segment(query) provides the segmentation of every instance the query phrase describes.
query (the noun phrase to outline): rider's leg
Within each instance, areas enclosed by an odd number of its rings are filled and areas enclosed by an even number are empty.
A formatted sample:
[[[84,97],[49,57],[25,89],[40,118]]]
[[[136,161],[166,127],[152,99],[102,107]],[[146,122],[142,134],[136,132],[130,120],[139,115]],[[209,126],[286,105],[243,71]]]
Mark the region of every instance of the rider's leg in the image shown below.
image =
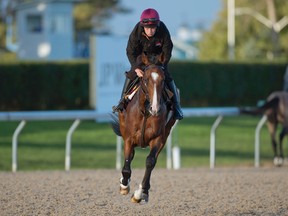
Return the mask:
[[[170,92],[171,90],[173,94],[172,100],[174,108],[174,118],[179,120],[183,119],[183,113],[181,109],[180,102],[180,95],[178,93],[177,88],[175,84],[174,80],[171,81],[167,83],[167,84],[169,88]]]
[[[125,80],[121,95],[121,98],[117,106],[113,106],[112,108],[113,112],[119,112],[123,111],[125,103],[125,96],[127,92],[128,88],[130,85],[132,81],[131,79],[130,81],[130,79],[126,77]]]

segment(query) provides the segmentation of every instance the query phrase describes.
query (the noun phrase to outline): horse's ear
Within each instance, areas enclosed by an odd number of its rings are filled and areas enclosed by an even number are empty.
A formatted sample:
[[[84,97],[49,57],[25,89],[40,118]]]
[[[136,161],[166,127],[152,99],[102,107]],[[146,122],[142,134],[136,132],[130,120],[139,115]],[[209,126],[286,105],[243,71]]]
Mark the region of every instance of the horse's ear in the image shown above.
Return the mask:
[[[158,58],[159,62],[162,64],[164,64],[165,60],[165,57],[163,52],[162,51]]]
[[[150,64],[149,63],[149,62],[146,52],[142,52],[141,56],[142,60],[142,62],[146,65]]]

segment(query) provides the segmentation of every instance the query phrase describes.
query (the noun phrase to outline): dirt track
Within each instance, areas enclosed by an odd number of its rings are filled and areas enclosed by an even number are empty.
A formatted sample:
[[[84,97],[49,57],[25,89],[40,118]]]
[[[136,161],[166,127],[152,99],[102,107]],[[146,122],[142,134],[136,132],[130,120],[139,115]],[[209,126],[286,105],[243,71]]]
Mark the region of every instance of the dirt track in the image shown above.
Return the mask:
[[[288,172],[287,167],[277,168],[217,168],[212,171],[205,168],[197,168],[176,170],[157,169],[157,166],[152,174],[150,195],[148,204],[135,204],[130,202],[131,194],[126,196],[120,195],[118,182],[120,175],[120,171],[110,170],[72,171],[67,173],[63,171],[20,172],[14,173],[0,172],[0,216],[13,215],[67,215],[71,216],[88,215],[184,215],[282,215],[288,215]],[[131,187],[132,192],[137,188],[144,171],[133,169]]]

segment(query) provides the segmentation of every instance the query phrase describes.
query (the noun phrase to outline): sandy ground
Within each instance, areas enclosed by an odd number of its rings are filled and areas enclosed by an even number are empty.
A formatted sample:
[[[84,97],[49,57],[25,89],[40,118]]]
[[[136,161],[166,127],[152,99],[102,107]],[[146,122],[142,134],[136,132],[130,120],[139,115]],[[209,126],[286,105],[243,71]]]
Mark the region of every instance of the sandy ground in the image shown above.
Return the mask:
[[[86,215],[174,215],[267,215],[288,215],[288,172],[287,167],[277,168],[272,167],[260,168],[217,168],[213,170],[206,168],[196,168],[175,170],[157,169],[156,167],[152,175],[149,202],[145,204],[135,204],[130,202],[131,193],[136,189],[141,181],[144,170],[140,169],[133,170],[130,195],[119,195],[119,182],[120,172],[115,170],[98,170],[76,171],[53,171],[19,172],[15,173],[7,172],[0,172],[0,216],[13,215],[67,215],[71,216]]]

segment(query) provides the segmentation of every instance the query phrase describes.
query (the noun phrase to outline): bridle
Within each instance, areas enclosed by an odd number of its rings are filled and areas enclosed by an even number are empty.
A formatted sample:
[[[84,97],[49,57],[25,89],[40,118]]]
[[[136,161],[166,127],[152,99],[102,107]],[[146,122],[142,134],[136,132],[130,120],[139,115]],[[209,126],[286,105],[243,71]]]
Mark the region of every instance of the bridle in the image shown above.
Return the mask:
[[[145,112],[144,110],[145,115],[147,115],[147,111],[151,104],[151,99],[148,92],[148,82],[147,78],[143,78],[146,76],[144,75],[144,77],[141,77],[140,80],[140,89],[145,96]],[[144,73],[149,69],[154,68],[160,68],[162,71],[162,67],[154,64],[153,64],[146,66],[144,70]],[[160,104],[161,103],[163,102],[161,98]],[[141,112],[143,113],[143,109]],[[148,114],[149,116],[149,111]]]
[[[152,115],[149,110],[151,105],[151,99],[148,92],[148,81],[146,77],[145,79],[145,74],[144,76],[140,78],[140,89],[145,96],[144,109],[143,111],[140,106],[140,110],[144,118],[142,127],[141,132],[140,146],[144,147],[145,139],[144,137],[146,125],[147,119]],[[157,67],[155,68],[159,68],[161,67],[153,64],[151,64],[144,69],[144,74],[148,69],[152,68]],[[160,102],[161,104],[162,102],[162,97]],[[162,68],[161,69],[162,71]]]

